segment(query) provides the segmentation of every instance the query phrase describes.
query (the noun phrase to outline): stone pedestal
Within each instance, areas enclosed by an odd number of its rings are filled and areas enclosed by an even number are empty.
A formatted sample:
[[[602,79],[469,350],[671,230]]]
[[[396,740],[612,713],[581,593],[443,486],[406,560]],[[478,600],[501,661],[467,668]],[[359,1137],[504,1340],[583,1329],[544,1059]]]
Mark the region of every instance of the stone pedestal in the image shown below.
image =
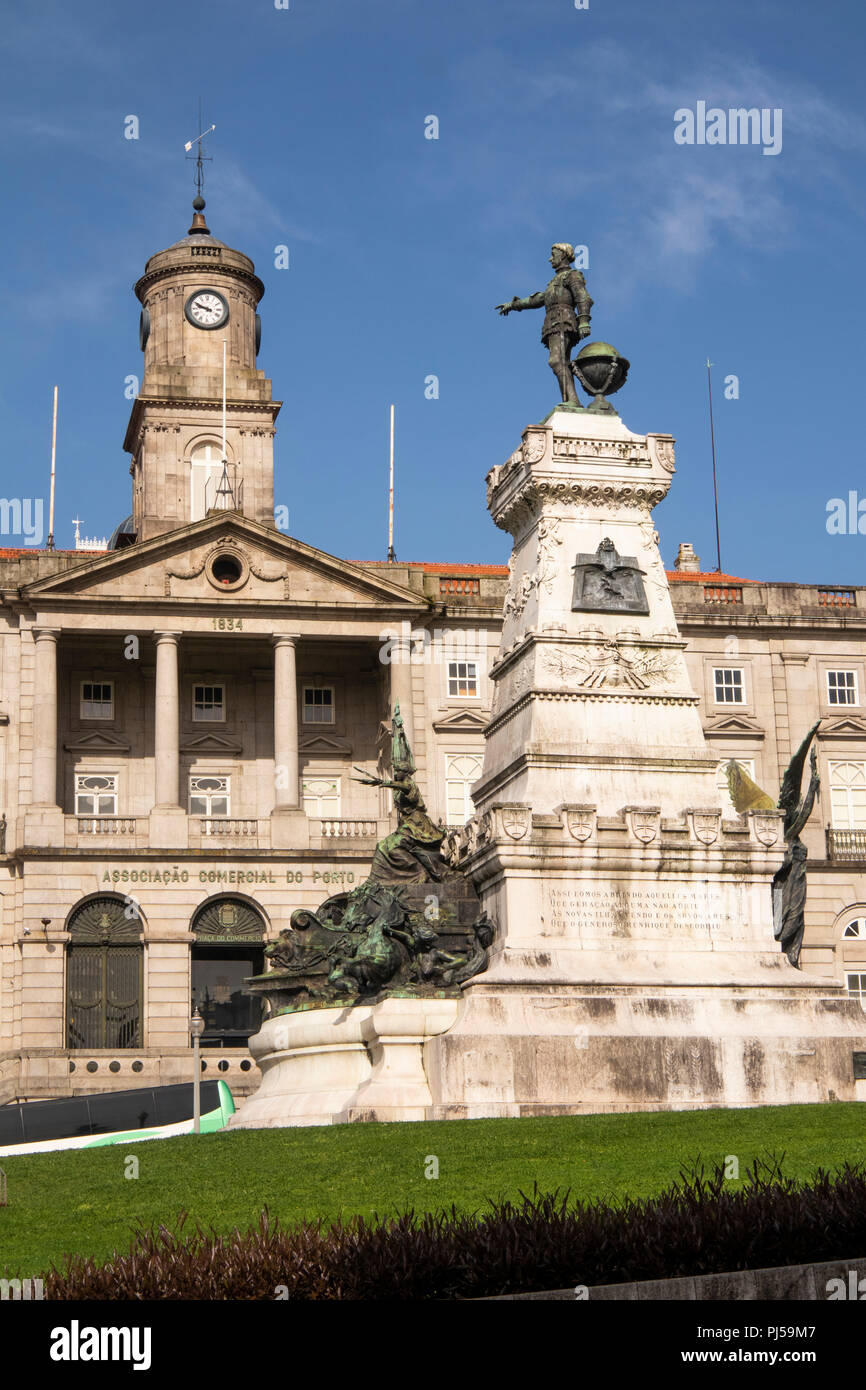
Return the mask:
[[[189,841],[189,817],[181,807],[155,807],[151,810],[149,818],[149,844],[153,847],[168,850],[187,850]]]
[[[432,1098],[423,1062],[424,1044],[449,1030],[456,1020],[460,1004],[457,1000],[390,998],[376,1006],[362,1025],[362,1032],[368,1044],[372,1069],[369,1079],[362,1084],[346,1111],[348,1121],[365,1120],[425,1120],[431,1117]]]
[[[60,848],[65,844],[65,827],[63,811],[59,806],[27,806],[25,810],[24,817],[23,840],[31,848],[55,847]]]
[[[452,863],[472,876],[498,932],[490,968],[466,985],[459,1021],[425,1050],[436,1118],[856,1099],[852,1052],[866,1048],[866,1017],[838,985],[801,974],[780,952],[772,931],[771,883],[785,849],[779,812],[723,820],[715,762],[705,742],[650,514],[669,489],[674,468],[673,439],[666,435],[635,436],[616,418],[556,409],[544,424],[527,428],[521,448],[488,476],[488,505],[496,523],[514,535],[501,648],[492,671],[495,688],[483,773],[473,792],[478,816],[451,840]]]
[[[310,821],[303,809],[284,806],[276,806],[271,814],[270,823],[271,845],[272,849],[297,849],[308,848],[310,843]]]
[[[249,1045],[263,1075],[260,1088],[228,1123],[231,1128],[283,1127],[337,1123],[358,1120],[423,1120],[431,1117],[433,1104],[423,1062],[423,1049],[430,1039],[451,1027],[458,1013],[459,1000],[389,998],[376,1005],[309,1009],[270,1018]]]

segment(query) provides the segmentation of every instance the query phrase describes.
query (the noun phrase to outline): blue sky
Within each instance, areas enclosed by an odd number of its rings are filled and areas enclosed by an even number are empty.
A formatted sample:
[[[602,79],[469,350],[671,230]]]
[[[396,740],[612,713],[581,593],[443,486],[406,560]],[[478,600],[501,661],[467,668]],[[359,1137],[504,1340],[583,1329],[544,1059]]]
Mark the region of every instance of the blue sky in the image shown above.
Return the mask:
[[[486,515],[484,476],[555,403],[557,391],[539,340],[540,314],[496,316],[495,303],[543,287],[552,240],[588,245],[594,337],[612,341],[633,366],[616,403],[630,429],[670,432],[678,439],[673,492],[656,513],[666,563],[690,539],[709,569],[715,564],[705,359],[714,361],[723,568],[750,577],[861,584],[866,536],[827,534],[827,500],[855,491],[866,500],[861,398],[866,129],[861,81],[866,15],[861,0],[725,0],[593,0],[581,11],[569,0],[368,0],[294,0],[282,11],[269,0],[156,0],[146,5],[17,3],[3,7],[0,124],[4,195],[0,401],[3,496],[48,494],[51,388],[60,385],[56,543],[69,546],[76,513],[89,534],[106,534],[130,509],[124,378],[141,370],[134,285],[148,256],[187,232],[193,184],[182,143],[196,133],[198,96],[215,127],[205,189],[210,230],[252,257],[265,284],[261,364],[284,402],[276,443],[276,501],[289,506],[291,534],[346,558],[385,558],[388,406],[397,403],[397,551],[399,558],[504,563],[511,544]],[[755,146],[676,145],[674,111],[695,105],[782,108],[783,145],[776,157]],[[738,375],[740,399],[724,400],[725,375]],[[140,139],[124,140],[124,117],[138,115]],[[274,247],[290,246],[290,269],[274,268]],[[439,140],[424,139],[425,116],[439,117]],[[427,375],[439,377],[439,399],[424,398]]]

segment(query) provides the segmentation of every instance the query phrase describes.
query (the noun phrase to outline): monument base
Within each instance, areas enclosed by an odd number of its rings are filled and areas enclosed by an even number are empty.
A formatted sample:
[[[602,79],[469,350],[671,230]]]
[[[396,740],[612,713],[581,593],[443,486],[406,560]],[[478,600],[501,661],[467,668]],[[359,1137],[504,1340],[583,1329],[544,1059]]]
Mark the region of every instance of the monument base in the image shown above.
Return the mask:
[[[390,997],[377,1004],[304,1009],[270,1018],[250,1041],[250,1050],[264,1076],[257,1091],[229,1121],[229,1129],[320,1125],[361,1120],[394,1121],[431,1119],[433,1103],[423,1063],[424,1045],[454,1024],[461,1003],[456,999],[426,999]]]
[[[595,806],[561,806],[555,814],[537,815],[526,805],[496,803],[450,839],[451,862],[472,876],[500,932],[488,969],[465,986],[460,1016],[453,1028],[427,1046],[425,1057],[435,1119],[783,1104],[859,1099],[853,1053],[866,1050],[866,1015],[839,983],[814,979],[793,967],[774,941],[768,919],[770,879],[782,856],[780,814],[770,810],[727,821],[719,811],[687,811],[679,818],[662,816],[657,808],[627,807],[619,817],[599,818]]]
[[[478,982],[469,987],[456,1027],[429,1045],[426,1062],[434,1104],[429,1118],[448,1119],[740,1107],[861,1099],[862,1084],[855,1083],[852,1056],[866,1041],[866,1021],[857,1002],[847,998],[839,985],[810,984],[795,990],[715,985],[686,989],[517,983],[505,985]]]

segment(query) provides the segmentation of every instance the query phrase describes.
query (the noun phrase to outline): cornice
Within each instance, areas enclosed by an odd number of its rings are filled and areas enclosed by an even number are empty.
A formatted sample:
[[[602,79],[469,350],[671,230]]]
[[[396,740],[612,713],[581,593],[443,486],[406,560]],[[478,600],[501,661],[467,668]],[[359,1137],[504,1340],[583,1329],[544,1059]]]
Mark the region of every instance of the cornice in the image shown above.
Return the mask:
[[[649,704],[682,707],[689,706],[698,707],[701,699],[696,695],[667,695],[637,691],[633,692],[594,690],[556,690],[545,688],[526,691],[508,708],[491,720],[484,733],[486,739],[523,711],[534,700],[563,703],[578,702],[641,705]]]
[[[866,632],[866,610],[853,621],[848,615],[842,617],[836,611],[811,615],[769,614],[746,610],[738,612],[730,606],[725,606],[722,611],[705,612],[697,609],[680,610],[674,600],[673,606],[677,624],[681,631],[687,629],[696,631],[719,628],[729,631],[737,627],[778,631],[791,630],[802,634],[813,630],[838,632],[848,630],[854,633]]]
[[[160,280],[173,277],[188,277],[192,270],[205,276],[228,277],[246,282],[257,291],[256,304],[261,300],[265,292],[265,285],[257,275],[239,266],[233,266],[215,257],[212,261],[209,257],[195,258],[191,257],[187,260],[178,262],[143,274],[133,287],[136,297],[143,303],[145,291],[153,284]]]
[[[546,506],[587,506],[608,512],[611,507],[631,509],[648,515],[667,495],[671,483],[645,480],[605,482],[595,479],[562,478],[554,475],[544,478],[536,475],[527,478],[508,495],[497,499],[494,492],[490,502],[490,512],[495,524],[502,529],[513,533]]]
[[[192,397],[175,397],[138,395],[133,403],[123,445],[123,452],[134,453],[144,425],[142,418],[146,410],[170,412],[203,411],[214,413],[222,412],[222,401],[208,398]],[[234,415],[256,413],[269,415],[274,422],[284,402],[281,401],[228,400],[226,404],[227,413]]]

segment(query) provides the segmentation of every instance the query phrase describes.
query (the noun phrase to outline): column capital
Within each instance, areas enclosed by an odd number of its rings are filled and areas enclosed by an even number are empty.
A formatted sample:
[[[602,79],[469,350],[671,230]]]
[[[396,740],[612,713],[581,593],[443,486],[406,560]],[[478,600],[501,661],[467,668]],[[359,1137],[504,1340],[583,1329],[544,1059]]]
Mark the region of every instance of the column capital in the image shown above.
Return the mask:
[[[295,646],[300,639],[300,633],[295,633],[291,634],[272,634],[271,637],[272,644],[276,647],[283,645],[288,645]]]
[[[163,641],[177,644],[180,640],[183,634],[181,631],[173,630],[154,630],[153,635],[155,642],[158,644]]]
[[[39,626],[32,629],[34,640],[38,642],[44,640],[56,642],[61,634],[61,628]]]

